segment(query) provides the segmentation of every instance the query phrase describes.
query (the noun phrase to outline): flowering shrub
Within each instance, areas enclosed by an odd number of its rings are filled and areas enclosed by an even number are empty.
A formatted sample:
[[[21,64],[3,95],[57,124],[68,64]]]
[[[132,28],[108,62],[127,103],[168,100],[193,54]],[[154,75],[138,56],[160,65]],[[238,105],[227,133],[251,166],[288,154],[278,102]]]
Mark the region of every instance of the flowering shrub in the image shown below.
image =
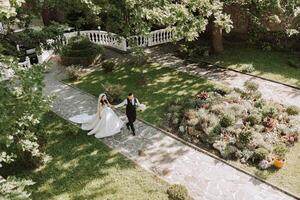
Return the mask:
[[[25,187],[28,186],[32,185],[35,183],[30,180],[20,179],[18,179],[14,177],[8,177],[7,179],[0,182],[0,194],[1,199],[8,199],[21,200],[25,200],[30,199],[30,193],[26,192]]]
[[[67,74],[69,79],[72,80],[76,80],[80,78],[81,77],[82,69],[83,67],[79,65],[70,65],[72,66],[68,66],[66,69]]]
[[[107,82],[102,85],[102,86],[107,96],[109,101],[113,103],[120,103],[122,99],[121,99],[124,95],[124,86],[117,84],[114,85]]]
[[[258,90],[258,85],[252,82],[246,81],[244,90],[238,89],[232,90],[227,93],[220,93],[219,89],[212,92],[201,92],[193,99],[188,99],[176,100],[170,104],[166,118],[170,128],[171,128],[182,138],[197,145],[200,143],[217,150],[220,156],[225,159],[238,159],[243,163],[247,163],[255,165],[262,169],[267,169],[273,165],[274,160],[279,159],[283,159],[289,147],[298,141],[298,137],[300,133],[300,115],[296,112],[298,108],[293,106],[287,108],[277,103],[261,99],[261,95]]]
[[[2,69],[2,73],[0,75],[0,130],[0,167],[3,167],[3,163],[6,163],[5,167],[8,167],[16,161],[26,167],[34,167],[41,164],[44,153],[41,144],[45,137],[43,131],[39,126],[40,120],[44,113],[48,111],[49,99],[42,95],[43,83],[43,66],[35,65],[28,69],[26,69],[20,66],[11,58],[0,55],[0,65]],[[0,191],[5,189],[4,196],[6,197],[13,194],[14,199],[21,199],[18,197],[28,197],[27,193],[23,191],[25,186],[33,183],[29,181],[20,181],[14,178],[10,178],[0,184]],[[9,76],[5,72],[9,71]]]

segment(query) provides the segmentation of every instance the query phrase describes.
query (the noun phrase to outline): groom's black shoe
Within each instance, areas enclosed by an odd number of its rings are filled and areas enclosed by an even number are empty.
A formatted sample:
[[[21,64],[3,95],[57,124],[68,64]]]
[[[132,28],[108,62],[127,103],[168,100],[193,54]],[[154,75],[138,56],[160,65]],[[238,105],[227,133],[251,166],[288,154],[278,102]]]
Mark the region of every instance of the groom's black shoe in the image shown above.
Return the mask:
[[[135,132],[132,132],[132,135],[135,136],[136,135]]]

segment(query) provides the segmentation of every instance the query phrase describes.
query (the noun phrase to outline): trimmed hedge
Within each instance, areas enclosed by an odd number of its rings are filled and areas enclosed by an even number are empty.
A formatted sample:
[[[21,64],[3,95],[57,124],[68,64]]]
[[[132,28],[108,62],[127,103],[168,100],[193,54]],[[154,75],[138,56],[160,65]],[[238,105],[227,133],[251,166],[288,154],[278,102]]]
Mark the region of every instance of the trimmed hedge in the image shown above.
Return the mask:
[[[192,198],[188,195],[188,191],[185,186],[178,184],[173,184],[175,185],[171,185],[167,190],[168,198],[171,200],[192,200]]]
[[[62,60],[62,64],[67,65],[78,65],[87,66],[91,64],[97,55],[101,53],[102,49],[99,45],[95,44],[88,39],[88,38],[80,36],[75,36],[70,39],[68,44],[62,47],[60,51],[60,55]]]

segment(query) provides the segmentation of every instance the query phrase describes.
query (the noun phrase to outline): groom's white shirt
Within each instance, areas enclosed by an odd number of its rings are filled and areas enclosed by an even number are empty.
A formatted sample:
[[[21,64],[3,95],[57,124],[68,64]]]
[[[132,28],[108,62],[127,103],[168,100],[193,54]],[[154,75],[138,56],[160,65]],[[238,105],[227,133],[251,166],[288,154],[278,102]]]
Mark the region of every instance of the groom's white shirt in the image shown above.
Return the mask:
[[[124,106],[128,104],[128,100],[126,98],[123,102],[115,106],[115,108],[123,107]],[[139,106],[140,106],[140,104],[137,98],[133,98],[131,102],[134,106],[134,104],[136,100],[136,105]]]

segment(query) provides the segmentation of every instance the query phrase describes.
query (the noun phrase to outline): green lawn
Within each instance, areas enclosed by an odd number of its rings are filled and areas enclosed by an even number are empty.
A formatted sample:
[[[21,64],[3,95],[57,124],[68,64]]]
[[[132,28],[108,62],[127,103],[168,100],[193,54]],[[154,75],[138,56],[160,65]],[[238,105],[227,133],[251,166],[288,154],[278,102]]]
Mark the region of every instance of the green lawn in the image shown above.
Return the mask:
[[[126,200],[124,199],[136,200],[147,199],[164,200],[168,199],[165,191],[168,185],[163,181],[157,178],[140,168],[120,154],[108,147],[99,140],[87,135],[77,127],[65,121],[53,114],[48,114],[43,121],[43,126],[48,132],[48,143],[46,149],[47,154],[53,158],[46,165],[30,172],[22,171],[21,176],[32,179],[36,183],[32,189],[32,198],[37,200],[56,199],[70,200],[97,199]]]
[[[138,115],[147,121],[159,125],[164,117],[165,111],[167,107],[167,103],[174,99],[174,98],[183,97],[194,95],[200,91],[213,89],[213,84],[206,80],[194,77],[168,68],[164,68],[156,65],[151,65],[143,66],[146,72],[146,75],[148,79],[148,85],[144,86],[139,83],[140,76],[136,69],[133,68],[129,65],[123,65],[117,67],[113,73],[106,74],[101,71],[97,71],[85,76],[73,84],[83,90],[96,96],[103,92],[101,84],[107,82],[114,84],[119,84],[124,85],[126,94],[132,91],[138,99],[147,106],[147,110]]]
[[[83,77],[74,83],[74,85],[87,92],[96,95],[102,92],[101,83],[108,82],[115,84],[121,84],[125,86],[127,92],[134,92],[140,101],[147,104],[148,108],[144,113],[139,113],[138,115],[145,120],[157,125],[161,125],[165,112],[166,107],[173,98],[190,96],[202,90],[210,90],[213,88],[214,84],[206,80],[175,71],[175,70],[168,68],[163,68],[156,65],[144,66],[147,71],[146,75],[150,83],[146,86],[142,86],[138,84],[139,76],[135,69],[127,65],[121,65],[112,74],[106,74],[101,71],[95,71]],[[300,173],[299,169],[300,163],[300,159],[299,155],[300,149],[300,143],[297,143],[290,151],[287,156],[287,160],[283,169],[275,172],[268,172],[266,179],[276,185],[299,195],[300,197]],[[231,163],[237,166],[245,169],[251,173],[257,174],[258,169],[232,161]]]
[[[257,49],[239,46],[226,45],[224,53],[220,55],[214,55],[203,59],[205,60],[226,67],[234,69],[239,70],[245,65],[249,65],[254,67],[255,71],[250,74],[252,74],[260,76],[269,79],[288,84],[295,86],[300,87],[300,56],[292,53],[279,52],[269,51],[264,51]],[[298,68],[291,67],[288,63],[289,60],[298,65]]]

